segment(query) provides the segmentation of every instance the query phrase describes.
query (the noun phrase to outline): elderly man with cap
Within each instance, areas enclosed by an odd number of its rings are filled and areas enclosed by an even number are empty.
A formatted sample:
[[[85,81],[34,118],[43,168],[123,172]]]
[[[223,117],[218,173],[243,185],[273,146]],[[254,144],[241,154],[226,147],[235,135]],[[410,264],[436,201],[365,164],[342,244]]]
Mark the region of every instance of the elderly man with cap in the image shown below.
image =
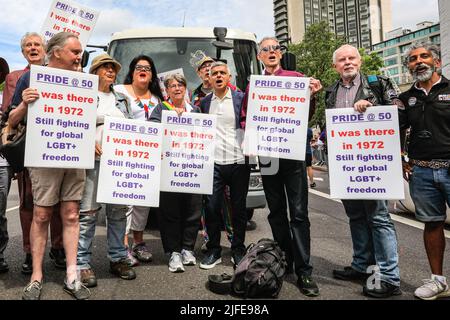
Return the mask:
[[[101,145],[105,116],[120,118],[132,118],[130,103],[126,96],[113,90],[113,84],[122,65],[105,53],[94,58],[89,73],[98,75],[99,79],[95,154],[96,158],[94,169],[86,170],[86,182],[83,197],[80,203],[80,232],[77,256],[77,267],[80,272],[81,282],[87,287],[94,287],[98,284],[95,274],[90,264],[92,251],[92,244],[95,232],[97,217],[101,205],[96,202],[99,167],[102,150]],[[135,279],[137,273],[127,264],[127,250],[122,240],[126,229],[126,219],[127,205],[110,205],[106,204],[108,257],[110,261],[110,272],[125,280]]]
[[[198,107],[200,106],[201,100],[213,91],[209,73],[211,65],[215,60],[210,57],[205,55],[203,51],[199,50],[192,54],[191,55],[192,57],[190,61],[191,65],[195,68],[198,76],[202,82],[193,92],[191,98],[191,104]]]

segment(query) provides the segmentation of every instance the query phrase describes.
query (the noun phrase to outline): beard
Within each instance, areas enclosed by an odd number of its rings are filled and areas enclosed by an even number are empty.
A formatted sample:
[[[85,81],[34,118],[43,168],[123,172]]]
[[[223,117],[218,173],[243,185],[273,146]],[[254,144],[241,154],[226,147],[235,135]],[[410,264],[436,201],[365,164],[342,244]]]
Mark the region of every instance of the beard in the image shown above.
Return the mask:
[[[356,69],[352,71],[347,71],[346,73],[344,70],[342,77],[347,80],[350,80],[355,78],[359,72],[359,70],[356,70]]]
[[[411,71],[414,80],[421,82],[425,82],[430,80],[436,70],[435,66],[430,66],[422,63],[422,64],[417,65],[412,72]],[[427,70],[419,72],[418,69],[420,68],[424,68]]]

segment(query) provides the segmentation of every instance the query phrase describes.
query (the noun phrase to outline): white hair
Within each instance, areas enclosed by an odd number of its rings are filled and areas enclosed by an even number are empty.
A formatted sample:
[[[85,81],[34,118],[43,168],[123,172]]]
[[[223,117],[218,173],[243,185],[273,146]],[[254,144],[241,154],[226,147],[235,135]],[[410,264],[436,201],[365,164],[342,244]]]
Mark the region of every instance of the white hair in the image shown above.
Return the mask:
[[[334,51],[332,59],[334,65],[335,64],[336,64],[337,53],[341,50],[347,48],[351,48],[355,50],[357,54],[357,56],[361,61],[361,56],[359,52],[358,48],[355,47],[349,44],[345,44],[343,45]]]
[[[44,37],[40,34],[35,32],[27,32],[21,39],[21,48],[22,52],[23,52],[25,48],[26,42],[30,37],[36,37],[40,38],[42,46],[44,47],[44,51],[45,49],[45,41]]]
[[[47,58],[50,60],[54,54],[55,51],[60,49],[64,47],[69,39],[71,38],[80,39],[75,34],[67,32],[60,32],[55,35],[51,38],[47,44]]]
[[[259,51],[261,51],[262,45],[265,41],[270,41],[268,40],[274,41],[278,44],[279,44],[279,40],[277,38],[273,37],[265,37],[259,42],[258,47]]]

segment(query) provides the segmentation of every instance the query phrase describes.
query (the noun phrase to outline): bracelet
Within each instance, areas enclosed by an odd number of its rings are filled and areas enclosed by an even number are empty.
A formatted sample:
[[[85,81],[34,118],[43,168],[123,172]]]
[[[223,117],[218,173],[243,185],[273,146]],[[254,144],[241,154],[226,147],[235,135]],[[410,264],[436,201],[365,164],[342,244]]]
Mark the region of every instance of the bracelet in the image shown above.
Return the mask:
[[[409,160],[409,159],[406,153],[405,152],[401,152],[401,158],[403,162],[407,162],[408,164]]]

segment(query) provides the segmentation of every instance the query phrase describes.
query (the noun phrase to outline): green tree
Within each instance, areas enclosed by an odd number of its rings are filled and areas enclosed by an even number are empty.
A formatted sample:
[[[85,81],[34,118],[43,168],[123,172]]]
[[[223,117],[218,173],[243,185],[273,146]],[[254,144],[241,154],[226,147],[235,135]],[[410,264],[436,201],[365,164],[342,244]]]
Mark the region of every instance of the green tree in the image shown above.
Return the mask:
[[[338,73],[334,70],[332,63],[332,58],[334,51],[342,45],[346,43],[345,39],[337,36],[331,32],[326,21],[314,24],[307,28],[303,41],[301,43],[289,45],[289,51],[296,55],[297,63],[297,71],[320,80],[324,88],[331,86],[339,77]],[[362,72],[366,74],[379,74],[383,63],[382,59],[375,53],[367,54],[363,48],[359,49],[363,61]],[[318,125],[323,129],[325,122],[325,104],[324,99],[325,93],[323,89],[317,96],[316,111],[310,124],[313,125]]]
[[[381,73],[381,69],[383,66],[383,60],[377,53],[373,52],[369,54],[367,54],[363,48],[360,48],[359,51],[362,58],[362,62],[361,71],[363,74],[370,75],[380,75]]]

